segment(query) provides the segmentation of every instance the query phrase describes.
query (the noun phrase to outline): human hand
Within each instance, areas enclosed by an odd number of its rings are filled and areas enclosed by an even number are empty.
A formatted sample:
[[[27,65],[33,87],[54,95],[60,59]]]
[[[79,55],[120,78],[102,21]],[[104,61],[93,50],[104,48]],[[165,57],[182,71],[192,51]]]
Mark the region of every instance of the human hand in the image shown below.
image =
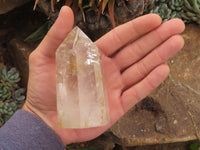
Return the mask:
[[[165,23],[161,24],[161,18],[157,15],[151,14],[140,17],[129,22],[114,29],[95,42],[95,43],[102,53],[102,66],[104,71],[103,74],[108,95],[107,95],[109,104],[110,114],[110,123],[105,126],[83,129],[67,129],[59,128],[57,121],[56,92],[56,75],[55,52],[58,47],[72,28],[74,22],[73,17],[73,13],[69,7],[64,6],[61,11],[57,20],[41,43],[31,54],[29,58],[29,77],[27,99],[23,107],[23,109],[28,111],[36,115],[40,118],[56,132],[65,145],[74,142],[80,142],[90,140],[100,135],[112,125],[134,105],[141,100],[162,83],[169,73],[169,67],[164,62],[170,58],[182,48],[184,44],[183,38],[179,35],[184,29],[184,23],[178,19],[174,19]]]

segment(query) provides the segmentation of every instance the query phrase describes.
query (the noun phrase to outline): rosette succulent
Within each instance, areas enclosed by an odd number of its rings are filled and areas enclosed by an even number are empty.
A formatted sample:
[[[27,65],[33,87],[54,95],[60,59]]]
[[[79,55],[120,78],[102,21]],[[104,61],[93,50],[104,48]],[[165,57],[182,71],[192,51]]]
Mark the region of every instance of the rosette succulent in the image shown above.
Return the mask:
[[[17,68],[12,68],[9,70],[8,71],[6,66],[5,65],[2,69],[1,74],[1,80],[3,81],[10,86],[15,84],[19,82],[20,81],[19,72],[15,69]]]
[[[16,110],[20,108],[23,104],[25,99],[25,96],[23,95],[25,91],[25,89],[19,87],[19,82],[20,80],[19,73],[16,69],[16,68],[7,69],[6,65],[5,67],[4,65],[3,67],[0,71],[0,127],[13,115]]]

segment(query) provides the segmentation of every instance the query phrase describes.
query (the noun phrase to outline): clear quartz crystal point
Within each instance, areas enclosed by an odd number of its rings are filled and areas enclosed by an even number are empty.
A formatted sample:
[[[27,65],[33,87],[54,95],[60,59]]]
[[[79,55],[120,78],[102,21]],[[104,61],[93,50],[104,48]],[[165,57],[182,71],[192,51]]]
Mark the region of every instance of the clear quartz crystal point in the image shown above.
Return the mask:
[[[68,35],[58,48],[56,52],[56,61],[57,99],[58,122],[60,127],[65,128],[86,128],[99,126],[103,126],[109,122],[109,111],[104,89],[102,75],[100,55],[99,51],[95,44],[76,26]]]

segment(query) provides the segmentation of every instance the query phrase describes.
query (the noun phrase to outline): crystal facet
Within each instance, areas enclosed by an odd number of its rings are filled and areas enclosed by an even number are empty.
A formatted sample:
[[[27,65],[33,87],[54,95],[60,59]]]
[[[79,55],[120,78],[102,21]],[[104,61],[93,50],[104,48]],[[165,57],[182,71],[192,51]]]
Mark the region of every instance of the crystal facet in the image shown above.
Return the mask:
[[[76,26],[68,35],[58,48],[56,52],[56,60],[57,96],[57,100],[58,122],[60,127],[65,128],[86,128],[100,126],[107,124],[109,121],[109,113],[108,106],[104,90],[102,75],[100,55],[99,51],[95,44]]]

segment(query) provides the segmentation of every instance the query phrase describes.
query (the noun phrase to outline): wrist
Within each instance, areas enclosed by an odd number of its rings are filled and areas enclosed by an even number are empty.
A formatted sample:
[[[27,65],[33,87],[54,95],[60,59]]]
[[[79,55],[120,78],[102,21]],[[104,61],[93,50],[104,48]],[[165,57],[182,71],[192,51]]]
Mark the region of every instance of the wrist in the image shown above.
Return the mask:
[[[69,143],[66,143],[59,134],[55,128],[47,118],[49,117],[45,114],[47,113],[43,113],[32,106],[31,105],[31,104],[27,102],[27,99],[24,105],[23,104],[22,110],[24,110],[36,116],[41,120],[54,131],[61,140],[65,145]]]
[[[37,114],[32,111],[26,104],[27,103],[25,103],[22,108],[22,110],[29,111],[27,112],[31,113],[40,118]]]
[[[42,120],[46,123],[42,118],[42,117],[39,116],[41,115],[37,115],[39,114],[34,111],[33,110],[30,106],[29,108],[29,104],[28,106],[26,101],[22,108],[22,110],[24,110],[36,116]]]
[[[31,104],[27,103],[27,99],[24,105],[23,104],[22,110],[24,110],[36,116],[46,124],[53,130],[55,131],[52,125],[51,124],[48,120],[49,119],[45,119],[47,118],[45,114],[46,113],[43,113],[30,105]]]

